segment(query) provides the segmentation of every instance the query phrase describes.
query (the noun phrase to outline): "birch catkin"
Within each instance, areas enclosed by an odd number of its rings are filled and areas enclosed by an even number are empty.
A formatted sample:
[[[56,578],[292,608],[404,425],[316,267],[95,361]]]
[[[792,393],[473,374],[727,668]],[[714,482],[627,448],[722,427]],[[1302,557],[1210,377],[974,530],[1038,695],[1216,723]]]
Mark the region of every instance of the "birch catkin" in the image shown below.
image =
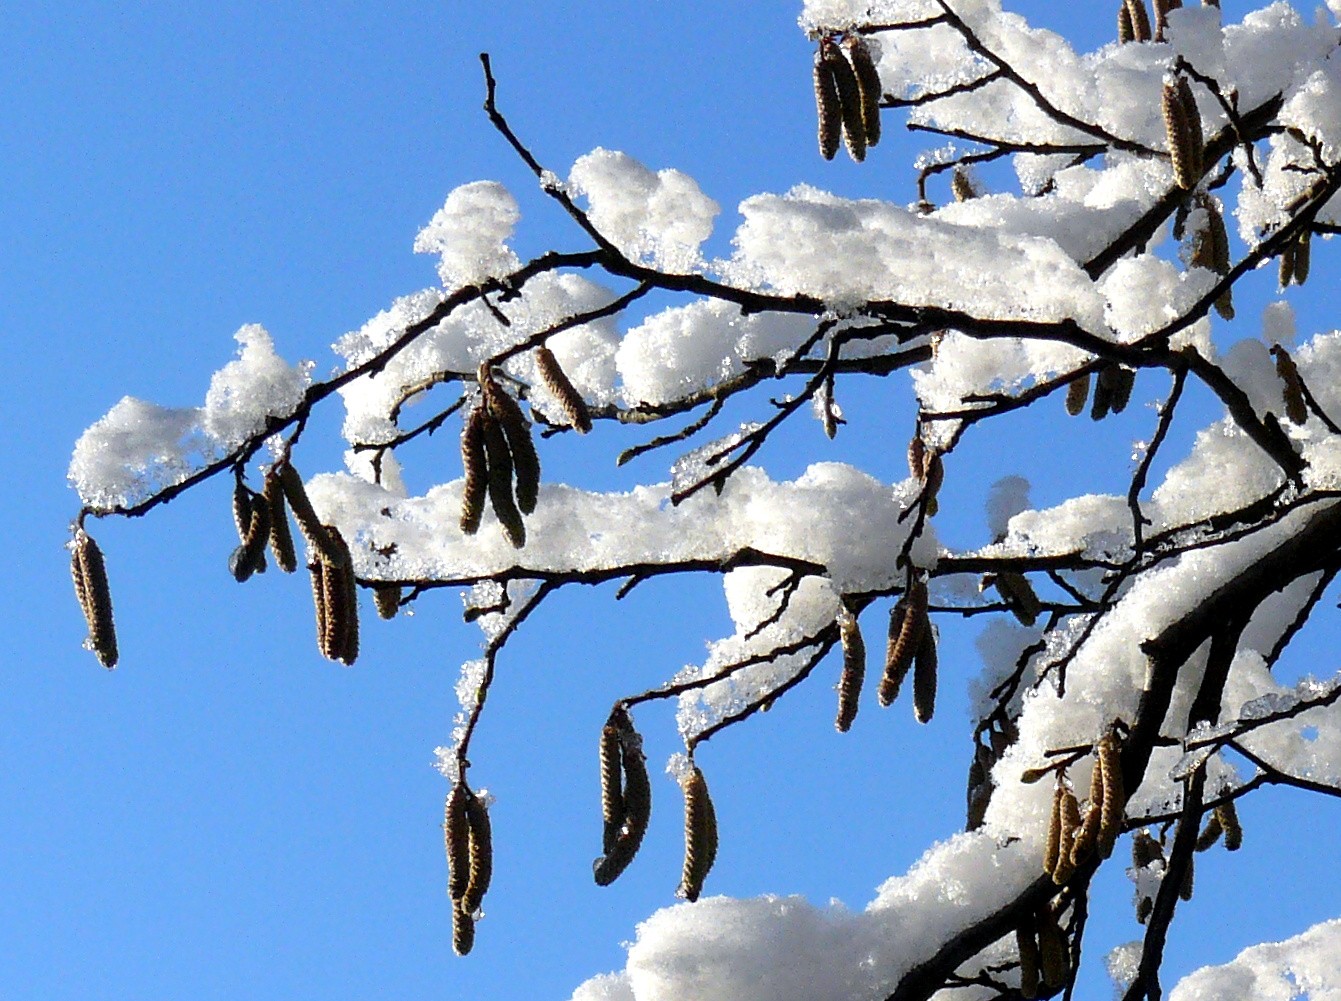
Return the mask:
[[[1286,350],[1280,345],[1275,345],[1270,349],[1275,361],[1276,372],[1283,385],[1282,392],[1286,416],[1294,425],[1303,425],[1308,420],[1308,411],[1301,377],[1293,360]]]
[[[516,548],[524,547],[526,537],[524,524],[514,498],[512,480],[512,461],[504,431],[492,414],[486,414],[482,428],[487,467],[487,479],[488,495],[495,514],[511,544]]]
[[[1201,137],[1200,120],[1193,100],[1190,112],[1187,101],[1191,93],[1184,77],[1165,78],[1162,96],[1162,112],[1176,185],[1184,190],[1193,190],[1201,175]]]
[[[935,633],[933,628],[928,622],[922,630],[922,634],[914,660],[914,715],[917,722],[924,724],[929,722],[934,714],[937,684],[938,660]]]
[[[506,442],[516,483],[515,492],[517,506],[522,514],[533,513],[537,502],[540,477],[540,465],[531,434],[531,426],[516,400],[499,386],[485,368],[481,367],[481,381],[485,403],[490,415],[494,417],[502,431]]]
[[[95,540],[81,527],[76,531],[71,547],[71,569],[75,589],[88,629],[87,647],[94,652],[101,664],[109,670],[115,667],[119,657],[113,617],[110,592],[103,555]]]
[[[1098,746],[1097,763],[1101,776],[1101,815],[1097,845],[1100,857],[1106,859],[1110,857],[1120,834],[1125,814],[1126,797],[1121,760],[1121,748],[1116,734],[1110,731],[1101,738]]]
[[[878,700],[881,706],[888,706],[894,702],[919,647],[923,630],[929,628],[927,610],[927,592],[925,583],[916,579],[909,586],[905,594],[895,605],[891,611],[884,672],[878,692]]]
[[[1044,872],[1051,874],[1055,872],[1061,859],[1062,833],[1066,787],[1059,777],[1055,790],[1048,832],[1045,844],[1043,864]]]
[[[542,346],[536,350],[537,369],[546,387],[559,403],[564,416],[570,425],[581,434],[586,434],[592,429],[592,423],[590,413],[582,396],[576,389],[549,348]]]
[[[493,867],[493,857],[491,825],[486,804],[481,797],[467,790],[466,809],[469,848],[468,855],[469,875],[460,903],[461,910],[473,917],[479,910],[491,882]]]
[[[847,732],[854,721],[859,707],[859,699],[866,669],[866,648],[861,634],[857,617],[845,608],[838,618],[843,656],[842,673],[838,688],[839,700],[835,726],[839,732]]]
[[[881,136],[880,103],[883,87],[868,44],[862,36],[854,34],[848,36],[845,43],[858,86],[866,146],[871,147],[877,145]]]
[[[1152,37],[1151,26],[1149,16],[1143,0],[1125,0],[1132,31],[1132,39],[1136,42],[1143,42],[1150,41]]]
[[[272,469],[265,474],[262,495],[269,511],[269,535],[268,542],[276,563],[284,573],[293,573],[297,569],[297,555],[288,519],[288,509],[282,483],[276,471]]]
[[[1091,377],[1088,371],[1078,376],[1069,383],[1066,398],[1066,409],[1068,414],[1073,417],[1077,416],[1084,411],[1089,395]]]
[[[1080,827],[1076,830],[1070,846],[1070,858],[1072,866],[1076,867],[1083,863],[1093,851],[1097,842],[1102,814],[1103,785],[1102,768],[1096,757],[1092,772],[1089,799]]]
[[[1052,877],[1055,884],[1063,885],[1075,871],[1076,866],[1072,858],[1072,847],[1076,833],[1082,823],[1078,801],[1070,789],[1063,789],[1059,830],[1059,843],[1057,864],[1052,871]]]
[[[813,73],[818,122],[818,146],[824,160],[832,160],[836,154],[841,139],[842,123],[842,114],[837,87],[832,68],[825,58],[822,47],[815,55]]]
[[[277,469],[285,497],[302,533],[310,546],[322,556],[327,563],[337,563],[348,555],[332,543],[310,501],[300,475],[290,462],[286,461]]]
[[[483,406],[477,406],[470,414],[465,423],[460,442],[464,475],[460,526],[463,534],[474,535],[480,526],[488,484],[488,479],[484,441],[484,423],[488,414]]]
[[[1040,984],[1040,963],[1039,946],[1032,923],[1027,923],[1016,929],[1016,945],[1019,958],[1020,980],[1020,995],[1026,999],[1038,998]]]
[[[462,782],[456,782],[446,798],[444,813],[444,841],[449,874],[448,893],[453,903],[459,903],[464,896],[470,877],[470,836],[467,812],[467,801],[470,795]]]
[[[1134,41],[1135,37],[1130,10],[1125,0],[1121,0],[1118,11],[1117,30],[1119,44],[1126,44]]]
[[[697,766],[693,766],[683,782],[685,802],[685,855],[681,882],[677,894],[689,902],[695,902],[701,893],[704,881],[715,860],[718,846],[718,836],[715,812],[704,777]]]
[[[400,605],[402,590],[398,584],[377,584],[373,589],[374,603],[379,619],[388,620],[395,618]]]
[[[862,101],[855,72],[837,45],[830,38],[821,42],[821,55],[831,71],[837,92],[842,126],[842,136],[850,157],[858,163],[864,160],[867,146],[865,127],[863,120]]]
[[[459,902],[454,902],[452,906],[453,928],[453,949],[456,955],[464,957],[469,954],[473,947],[475,934],[474,919],[472,915],[464,911]]]
[[[1242,847],[1243,831],[1233,800],[1228,800],[1215,808],[1214,813],[1224,831],[1224,845],[1227,851],[1233,852],[1238,850]]]
[[[627,716],[621,708],[615,708],[602,730],[599,746],[599,753],[603,826],[602,854],[607,854],[611,851],[624,825],[626,814],[623,793],[623,783],[621,758],[623,737],[627,729]]]
[[[624,781],[623,787],[624,819],[622,827],[611,848],[594,862],[593,872],[596,883],[602,886],[609,885],[626,869],[636,854],[647,831],[651,809],[651,788],[640,740],[630,721],[627,730],[621,733],[621,751],[620,758]]]

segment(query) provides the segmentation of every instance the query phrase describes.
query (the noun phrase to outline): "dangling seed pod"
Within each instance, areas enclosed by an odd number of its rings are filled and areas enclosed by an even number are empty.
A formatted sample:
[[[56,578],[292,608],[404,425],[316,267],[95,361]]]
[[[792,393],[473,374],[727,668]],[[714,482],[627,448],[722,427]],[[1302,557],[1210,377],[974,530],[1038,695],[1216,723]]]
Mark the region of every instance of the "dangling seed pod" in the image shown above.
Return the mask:
[[[1216,844],[1223,833],[1223,829],[1217,813],[1213,811],[1199,834],[1194,846],[1195,852],[1203,852],[1208,850]]]
[[[379,617],[384,620],[394,619],[400,606],[402,591],[401,586],[394,584],[378,584],[373,587],[374,604]]]
[[[452,788],[446,799],[444,811],[444,839],[449,878],[448,887],[449,896],[454,903],[459,903],[464,896],[470,879],[470,831],[466,804],[471,795],[463,783],[458,781]]]
[[[693,766],[683,783],[685,802],[685,855],[681,882],[677,895],[690,902],[696,901],[701,893],[704,881],[715,860],[718,846],[718,836],[715,812],[704,777],[697,766]]]
[[[931,720],[934,713],[937,684],[937,649],[934,629],[928,622],[924,627],[914,660],[914,715],[917,722],[924,724]]]
[[[958,166],[952,173],[951,182],[951,192],[957,202],[964,202],[979,197],[979,193],[976,189],[966,170]]]
[[[484,445],[484,425],[488,414],[482,405],[472,410],[465,423],[461,437],[461,451],[464,474],[460,526],[463,534],[474,535],[480,526],[485,498],[488,487],[488,478]]]
[[[1052,875],[1057,869],[1061,859],[1062,840],[1066,790],[1065,785],[1059,774],[1055,790],[1048,832],[1045,844],[1043,864],[1044,872]]]
[[[1093,421],[1103,420],[1111,410],[1115,387],[1114,380],[1119,366],[1114,362],[1106,362],[1099,370],[1097,375],[1090,416]]]
[[[328,536],[307,495],[301,477],[291,463],[285,461],[278,470],[285,497],[302,533],[310,546],[329,564],[339,563],[343,559],[347,559],[348,553],[333,543]]]
[[[359,650],[359,637],[356,584],[351,559],[347,545],[336,527],[332,525],[321,526],[338,558],[335,562],[328,562],[319,556],[313,571],[314,590],[318,592],[317,607],[319,648],[326,658],[350,666],[356,661]]]
[[[88,629],[87,647],[93,651],[102,665],[109,670],[116,666],[118,654],[109,585],[103,555],[95,540],[81,527],[76,530],[71,546],[71,569],[75,589]]]
[[[844,608],[838,617],[843,656],[843,667],[838,689],[839,697],[836,724],[837,731],[845,733],[849,730],[858,712],[860,694],[865,674],[866,652],[857,617]]]
[[[486,414],[482,428],[486,458],[488,493],[492,507],[510,542],[516,548],[524,547],[526,537],[523,520],[514,500],[512,480],[512,463],[504,431],[492,414]]]
[[[1126,44],[1136,40],[1130,11],[1125,0],[1120,1],[1117,22],[1117,31],[1119,44]]]
[[[861,35],[853,34],[846,37],[845,43],[858,85],[866,147],[873,147],[878,144],[881,134],[881,126],[879,102],[882,96],[882,85],[867,42]]]
[[[297,570],[297,556],[293,538],[288,520],[288,508],[281,479],[276,471],[272,469],[264,476],[263,497],[269,511],[269,545],[276,563],[283,572],[292,573]]]
[[[1037,923],[1041,978],[1043,987],[1049,991],[1053,991],[1065,985],[1068,976],[1070,963],[1066,941],[1055,915],[1049,906],[1045,905],[1037,912]]]
[[[1110,857],[1120,834],[1125,814],[1126,797],[1121,762],[1121,748],[1115,732],[1111,730],[1100,739],[1097,749],[1097,766],[1100,770],[1101,780],[1101,817],[1099,829],[1097,846],[1101,859]]]
[[[814,57],[814,88],[817,108],[819,149],[824,160],[832,160],[836,154],[840,141],[842,129],[842,112],[837,87],[832,68],[824,57],[822,46]]]
[[[1033,999],[1038,997],[1040,982],[1040,962],[1039,945],[1031,922],[1016,928],[1016,945],[1019,958],[1020,978],[1020,993],[1023,999]]]
[[[1168,25],[1168,14],[1171,10],[1181,8],[1183,0],[1154,0],[1155,24],[1155,32],[1154,37],[1156,41],[1164,41],[1166,29]]]
[[[1126,0],[1126,5],[1132,29],[1133,40],[1137,42],[1145,42],[1150,41],[1152,37],[1151,26],[1149,16],[1143,0]]]
[[[269,539],[270,529],[269,505],[262,496],[250,490],[239,480],[236,484],[233,501],[233,516],[239,531],[240,545],[232,554],[229,561],[230,572],[238,582],[244,582],[256,573],[265,571],[265,549]]]
[[[1069,383],[1067,392],[1065,405],[1068,414],[1073,417],[1077,416],[1084,411],[1089,395],[1091,376],[1087,371],[1078,376]]]
[[[1215,808],[1214,815],[1224,830],[1224,845],[1226,850],[1231,852],[1238,851],[1242,846],[1243,832],[1233,800],[1228,800]]]
[[[530,423],[513,397],[498,386],[485,367],[481,366],[481,382],[485,403],[491,416],[495,418],[504,435],[516,480],[515,494],[518,508],[524,514],[533,512],[537,503],[540,478],[540,464],[531,435]]]
[[[1166,136],[1176,184],[1183,190],[1192,190],[1199,181],[1201,173],[1201,139],[1200,120],[1193,101],[1191,113],[1184,97],[1185,92],[1190,98],[1190,90],[1184,78],[1180,76],[1174,79],[1165,78],[1162,97],[1162,111],[1166,132]]]
[[[1207,195],[1201,195],[1196,204],[1205,211],[1206,225],[1194,234],[1189,262],[1191,266],[1208,268],[1223,278],[1231,271],[1230,250],[1227,231],[1218,200]],[[1228,287],[1214,302],[1214,307],[1221,317],[1227,320],[1234,319],[1232,288]]]
[[[589,411],[583,398],[573,385],[551,351],[543,346],[536,350],[537,369],[548,390],[555,396],[569,425],[582,434],[588,433],[593,427]]]
[[[603,825],[602,853],[607,854],[611,851],[625,823],[626,811],[624,800],[621,756],[624,736],[632,728],[626,712],[621,707],[616,707],[603,727],[599,747]]]
[[[1093,767],[1089,798],[1081,825],[1076,831],[1071,843],[1070,853],[1072,866],[1077,867],[1085,861],[1094,850],[1097,842],[1102,812],[1103,781],[1101,764],[1096,760]]]
[[[1120,365],[1116,365],[1110,378],[1111,382],[1112,394],[1110,402],[1110,411],[1114,414],[1119,414],[1123,412],[1128,404],[1134,387],[1135,371]]]
[[[466,802],[469,839],[469,878],[460,902],[461,909],[473,917],[479,910],[492,878],[493,859],[491,826],[485,801],[478,796],[468,792]]]
[[[883,707],[887,707],[897,699],[898,692],[920,646],[923,631],[930,628],[927,611],[927,592],[925,583],[919,579],[910,584],[904,596],[896,603],[891,612],[884,672],[878,692],[878,702]]]
[[[625,815],[623,827],[610,850],[594,863],[593,870],[596,883],[602,886],[609,885],[625,870],[636,854],[646,833],[651,811],[651,788],[640,740],[630,721],[629,730],[621,735],[621,761],[624,778],[623,792]]]
[[[1058,857],[1057,863],[1052,872],[1053,881],[1057,885],[1063,885],[1075,871],[1076,866],[1072,859],[1072,847],[1076,834],[1082,823],[1078,801],[1070,789],[1063,789],[1062,796]]]
[[[1013,571],[1001,571],[996,574],[993,581],[994,586],[1012,612],[1022,625],[1032,627],[1043,608],[1031,584],[1023,574]]]
[[[857,80],[852,67],[842,53],[841,49],[829,38],[821,42],[821,53],[825,62],[831,70],[837,90],[842,122],[842,134],[849,154],[855,162],[864,161],[866,150],[866,136],[862,113],[862,101]]]
[[[334,638],[330,624],[330,610],[327,603],[327,587],[326,583],[327,565],[319,556],[309,565],[315,613],[318,647],[323,656],[330,658],[329,650],[333,649]]]
[[[453,928],[453,949],[456,955],[463,957],[469,954],[473,947],[475,934],[474,920],[472,915],[464,911],[459,902],[454,902],[452,906]]]

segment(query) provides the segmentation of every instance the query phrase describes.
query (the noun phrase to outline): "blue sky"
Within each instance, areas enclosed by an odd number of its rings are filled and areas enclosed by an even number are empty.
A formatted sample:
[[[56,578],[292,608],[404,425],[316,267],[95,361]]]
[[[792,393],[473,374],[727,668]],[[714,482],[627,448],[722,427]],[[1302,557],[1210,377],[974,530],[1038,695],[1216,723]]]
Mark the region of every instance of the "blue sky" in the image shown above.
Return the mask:
[[[478,51],[492,52],[502,108],[542,160],[561,173],[597,144],[690,173],[724,208],[718,251],[741,197],[806,181],[848,194],[912,200],[912,144],[886,141],[861,168],[815,155],[809,55],[790,3],[500,4],[269,6],[56,4],[0,14],[0,319],[9,349],[1,405],[11,472],[0,488],[13,554],[3,579],[5,726],[0,728],[0,999],[563,998],[588,975],[618,967],[637,921],[674,899],[681,841],[678,793],[664,778],[645,853],[612,889],[595,888],[588,865],[600,842],[594,742],[612,698],[657,684],[727,626],[715,580],[649,583],[617,607],[610,588],[563,594],[510,647],[474,756],[473,777],[496,793],[497,877],[472,956],[452,957],[439,823],[445,783],[429,765],[450,731],[457,666],[479,643],[452,595],[436,595],[413,618],[367,623],[361,660],[347,671],[317,657],[306,582],[271,573],[240,588],[225,571],[234,538],[226,482],[211,483],[141,521],[97,524],[113,580],[123,663],[108,676],[84,650],[63,547],[77,502],[63,480],[75,437],[126,393],[168,404],[197,404],[243,322],[266,324],[286,358],[315,357],[319,376],[335,365],[326,345],[402,294],[433,283],[433,260],[409,252],[414,234],[458,183],[502,179],[523,202],[519,252],[583,248],[575,229],[545,204],[483,117]],[[964,687],[977,665],[972,628],[946,631],[944,703],[930,728],[867,710],[849,736],[832,732],[833,692],[819,677],[768,715],[711,743],[700,758],[716,797],[724,844],[707,892],[800,894],[862,907],[877,884],[960,823],[967,730]],[[1237,858],[1206,856],[1197,896],[1170,951],[1171,975],[1331,916],[1304,849],[1282,857],[1268,830],[1297,830],[1308,807],[1334,832],[1341,810],[1280,794],[1246,806],[1247,845]],[[973,439],[955,456],[944,533],[953,542],[984,541],[981,498],[996,477],[1025,470],[1043,502],[1069,491],[1120,488],[1132,439],[1149,436],[1150,411],[1135,406],[1129,421],[1071,427],[1053,468],[1038,474],[1028,443],[1055,425],[1055,414],[1022,417],[1009,429],[1020,450]],[[763,461],[788,476],[815,457],[850,456],[887,479],[901,474],[902,455],[882,447],[910,430],[909,394],[902,381],[851,401],[855,428],[829,453],[816,427],[804,427]],[[557,474],[600,487],[665,476],[659,459],[616,473],[607,450],[562,441],[545,457]],[[1137,937],[1125,880],[1098,889],[1096,938],[1111,944]],[[333,412],[307,432],[299,467],[313,473],[338,463]],[[639,714],[655,763],[677,748],[669,709]],[[1320,628],[1305,636],[1298,668],[1323,670],[1336,634]],[[1108,38],[1110,17],[1072,26],[1048,4],[1050,22],[1091,45]],[[1107,996],[1100,955],[1093,954],[1081,997]],[[438,440],[445,476],[454,476],[454,441]],[[1301,333],[1328,322],[1319,312],[1300,309]],[[1315,283],[1334,277],[1315,259]]]

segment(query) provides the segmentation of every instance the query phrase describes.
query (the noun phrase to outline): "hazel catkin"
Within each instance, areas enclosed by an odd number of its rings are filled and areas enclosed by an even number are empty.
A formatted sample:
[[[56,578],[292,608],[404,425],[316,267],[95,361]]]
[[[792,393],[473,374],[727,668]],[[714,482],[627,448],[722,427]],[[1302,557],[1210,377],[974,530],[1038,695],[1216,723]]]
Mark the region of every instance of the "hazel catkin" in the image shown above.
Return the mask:
[[[81,527],[76,530],[71,546],[71,570],[75,589],[88,629],[87,647],[94,652],[101,664],[109,670],[115,667],[119,656],[113,617],[109,585],[103,555],[95,540]]]
[[[695,764],[682,782],[685,800],[685,853],[681,883],[677,894],[689,902],[695,902],[701,893],[704,881],[715,860],[718,846],[718,836],[715,812],[702,771]]]

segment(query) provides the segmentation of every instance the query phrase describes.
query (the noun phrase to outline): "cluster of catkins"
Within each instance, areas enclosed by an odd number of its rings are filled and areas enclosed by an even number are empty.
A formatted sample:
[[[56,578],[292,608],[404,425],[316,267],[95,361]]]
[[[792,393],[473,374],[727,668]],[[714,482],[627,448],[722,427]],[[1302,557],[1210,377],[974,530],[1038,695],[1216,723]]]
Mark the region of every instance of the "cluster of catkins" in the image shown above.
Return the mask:
[[[524,547],[526,539],[523,515],[533,513],[538,499],[540,465],[531,434],[531,426],[516,399],[499,386],[487,362],[481,365],[476,376],[481,390],[481,402],[469,413],[461,439],[461,451],[465,478],[460,526],[464,534],[473,534],[479,530],[486,496],[513,547]],[[585,403],[548,348],[541,347],[536,350],[536,367],[548,389],[558,400],[566,419],[581,434],[591,429],[591,419]]]
[[[879,76],[867,42],[860,34],[848,34],[839,42],[829,36],[822,39],[814,60],[814,85],[818,117],[818,141],[821,154],[828,161],[835,156],[841,136],[852,159],[858,162],[864,160],[867,148],[875,146],[880,138],[879,106],[882,92]]]
[[[460,957],[468,954],[473,947],[475,922],[492,877],[493,860],[491,827],[486,804],[483,798],[472,791],[461,781],[457,781],[448,795],[445,805],[444,835],[449,874],[448,888],[453,907],[453,949]]]
[[[597,885],[608,886],[623,873],[635,856],[647,831],[651,813],[651,788],[641,740],[624,705],[616,705],[602,730],[599,747],[603,832],[602,854],[593,862],[593,874]],[[681,881],[676,895],[691,902],[697,900],[716,857],[718,844],[716,815],[704,776],[692,760],[680,779],[685,803],[685,852]]]

